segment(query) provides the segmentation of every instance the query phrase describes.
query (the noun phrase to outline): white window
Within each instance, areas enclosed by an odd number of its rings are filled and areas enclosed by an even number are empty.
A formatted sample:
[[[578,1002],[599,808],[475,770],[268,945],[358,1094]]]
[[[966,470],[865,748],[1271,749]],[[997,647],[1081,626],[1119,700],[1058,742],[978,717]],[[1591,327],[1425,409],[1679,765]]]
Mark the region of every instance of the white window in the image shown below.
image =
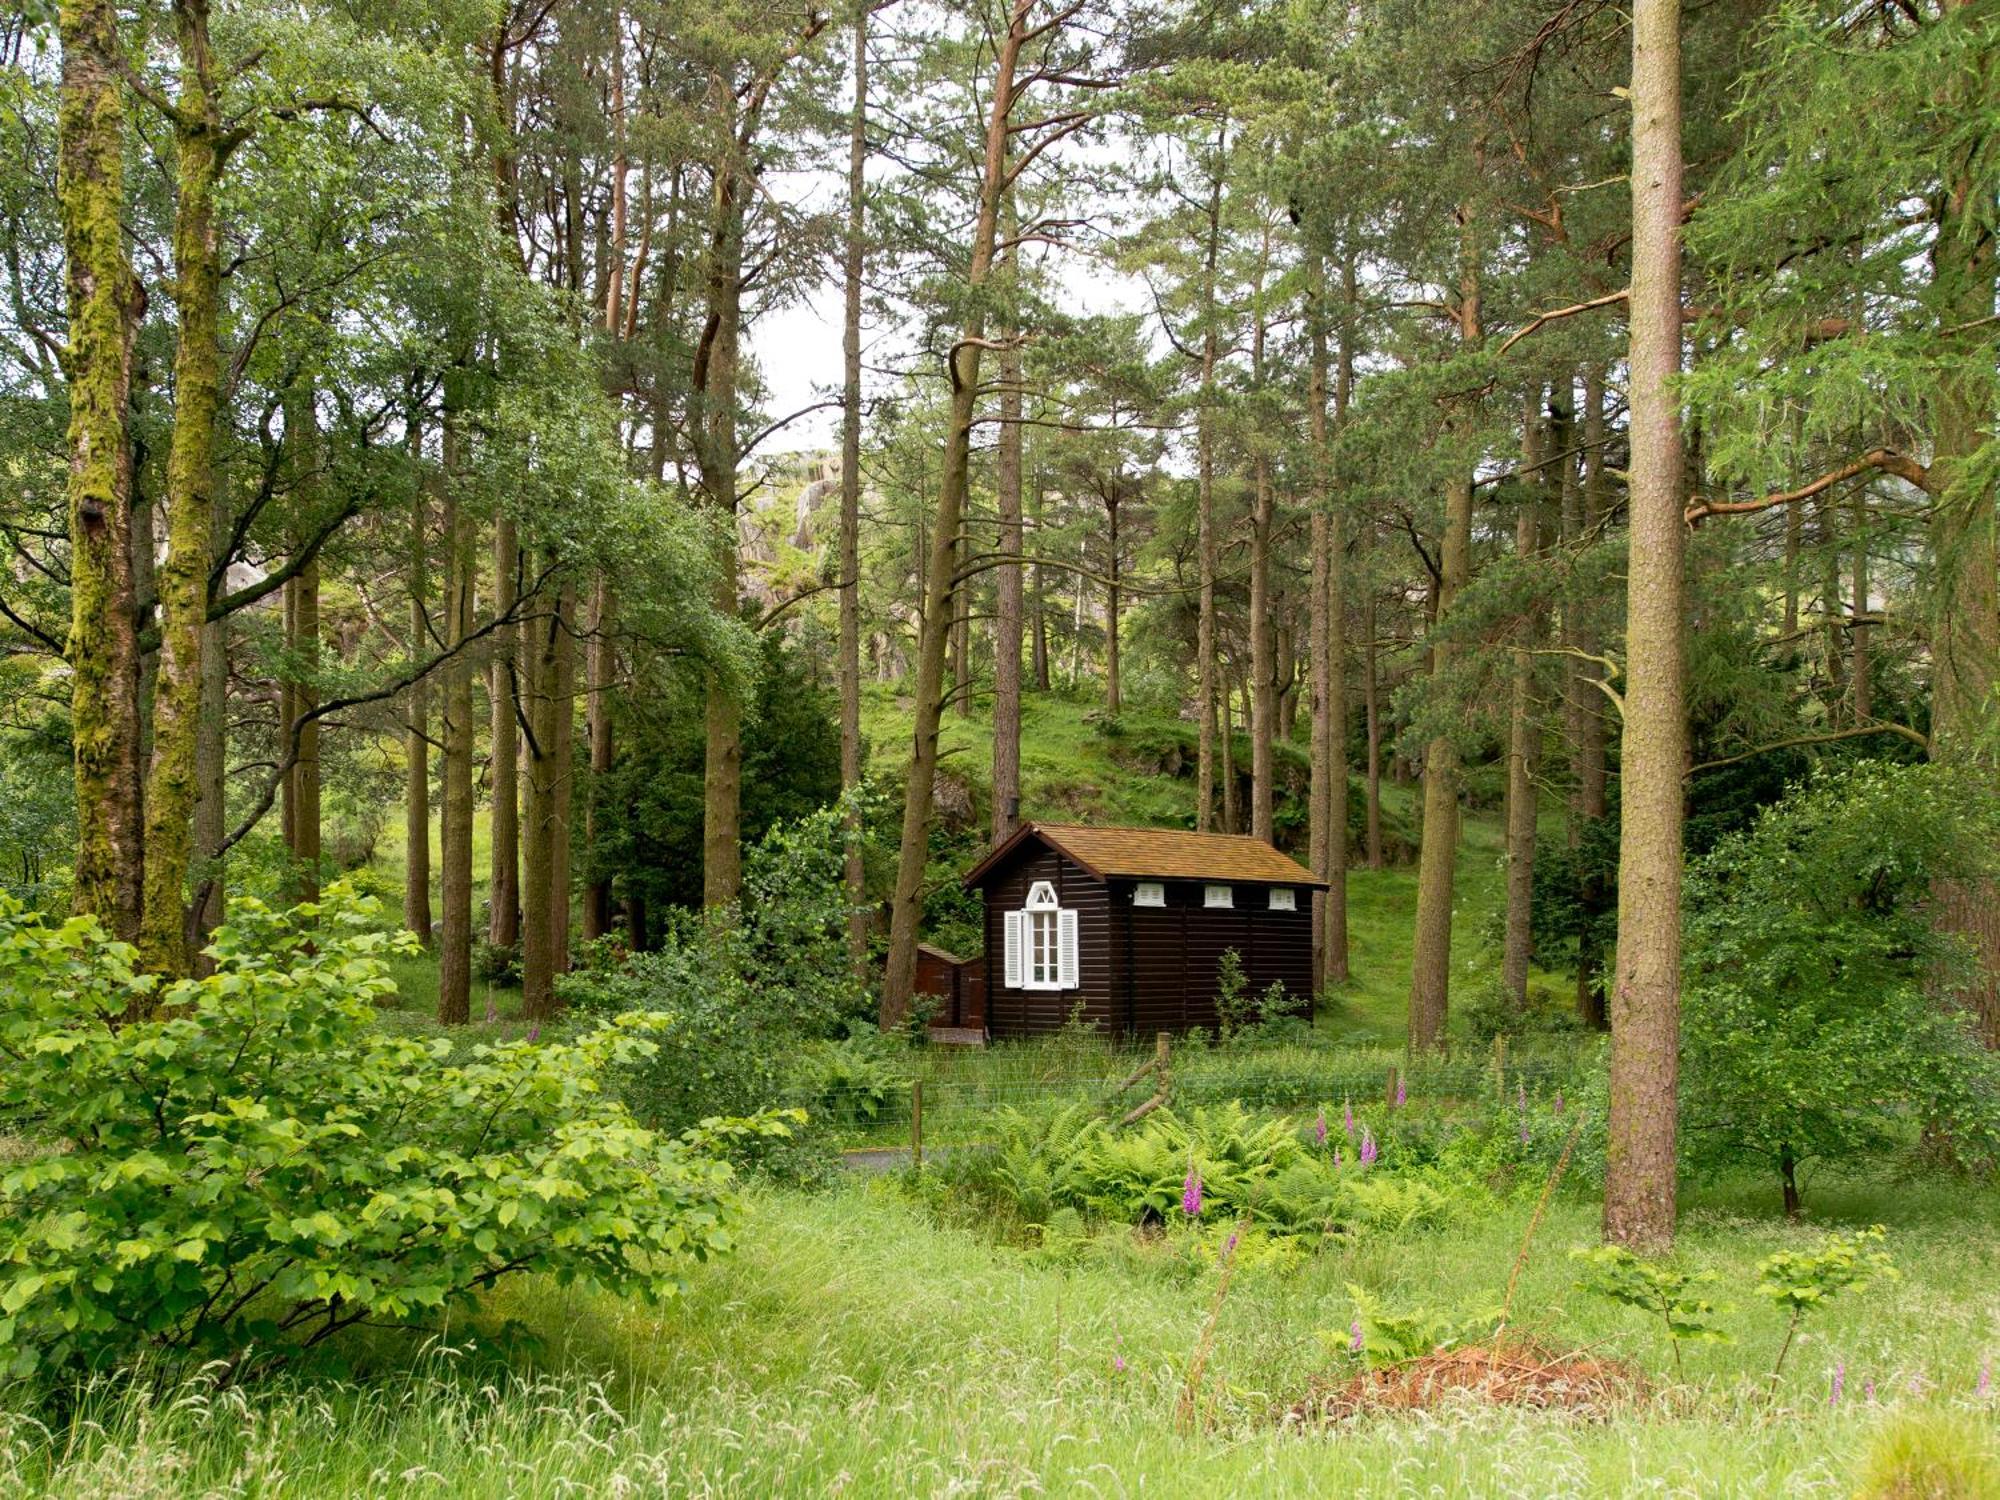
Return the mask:
[[[1269,891],[1269,909],[1273,911],[1297,911],[1295,890],[1288,888],[1275,888]]]
[[[1060,908],[1052,884],[1043,880],[1032,886],[1022,910],[1004,913],[1003,952],[1004,982],[1007,987],[1035,990],[1064,990],[1078,987],[1078,915],[1075,910]]]
[[[1134,889],[1133,905],[1143,907],[1165,907],[1164,884],[1157,882],[1139,882]]]
[[[1204,890],[1204,906],[1208,908],[1233,908],[1233,887],[1226,885],[1208,884]]]

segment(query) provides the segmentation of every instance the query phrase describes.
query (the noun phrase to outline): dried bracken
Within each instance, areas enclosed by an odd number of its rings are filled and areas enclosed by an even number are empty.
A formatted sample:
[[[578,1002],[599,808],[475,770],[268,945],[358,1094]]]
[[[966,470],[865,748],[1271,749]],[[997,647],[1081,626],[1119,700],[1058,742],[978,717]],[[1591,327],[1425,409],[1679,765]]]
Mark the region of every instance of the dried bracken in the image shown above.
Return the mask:
[[[1501,1342],[1442,1349],[1398,1364],[1336,1380],[1320,1381],[1286,1412],[1285,1421],[1306,1425],[1319,1425],[1372,1413],[1429,1411],[1459,1400],[1601,1417],[1644,1396],[1644,1379],[1631,1366],[1582,1351],[1555,1351],[1530,1340],[1510,1337]]]

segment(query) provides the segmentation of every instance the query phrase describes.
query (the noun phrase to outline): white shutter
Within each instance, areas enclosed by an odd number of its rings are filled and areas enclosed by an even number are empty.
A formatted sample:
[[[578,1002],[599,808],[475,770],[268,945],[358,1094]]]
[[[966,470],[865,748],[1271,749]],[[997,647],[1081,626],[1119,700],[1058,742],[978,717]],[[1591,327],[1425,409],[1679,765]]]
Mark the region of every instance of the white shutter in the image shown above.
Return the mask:
[[[1004,987],[1019,989],[1022,985],[1022,950],[1024,915],[1021,911],[1008,911],[1003,914],[1003,959]]]
[[[1078,912],[1073,909],[1064,909],[1058,912],[1058,988],[1066,990],[1080,987],[1078,943]]]

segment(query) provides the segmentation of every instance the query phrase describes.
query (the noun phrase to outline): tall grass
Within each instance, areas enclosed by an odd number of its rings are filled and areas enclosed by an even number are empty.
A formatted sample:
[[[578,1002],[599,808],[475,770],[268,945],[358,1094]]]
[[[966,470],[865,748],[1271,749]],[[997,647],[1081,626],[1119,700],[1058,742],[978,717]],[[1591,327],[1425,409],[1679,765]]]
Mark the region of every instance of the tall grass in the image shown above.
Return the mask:
[[[736,1259],[697,1270],[682,1302],[659,1311],[536,1283],[495,1298],[484,1329],[514,1318],[526,1331],[479,1350],[460,1327],[385,1378],[275,1381],[239,1392],[98,1382],[79,1391],[69,1415],[0,1414],[0,1492],[75,1495],[939,1495],[1843,1495],[1862,1464],[1892,1464],[1905,1448],[1930,1463],[1938,1444],[1885,1439],[1900,1423],[1953,1421],[1990,1432],[1992,1408],[1975,1390],[1980,1363],[1993,1344],[1990,1253],[2000,1202],[1991,1192],[1882,1186],[1823,1196],[1830,1217],[1888,1221],[1904,1276],[1821,1313],[1776,1391],[1763,1385],[1780,1327],[1774,1310],[1731,1292],[1737,1342],[1689,1350],[1690,1391],[1603,1422],[1452,1406],[1424,1418],[1377,1418],[1323,1433],[1291,1430],[1276,1415],[1330,1359],[1321,1332],[1343,1333],[1351,1313],[1343,1283],[1357,1281],[1391,1304],[1457,1305],[1498,1294],[1529,1210],[1527,1204],[1442,1232],[1331,1246],[1291,1276],[1242,1271],[1216,1327],[1208,1386],[1217,1421],[1190,1435],[1174,1431],[1173,1404],[1213,1292],[1180,1258],[1135,1241],[1116,1263],[1045,1267],[971,1232],[939,1227],[884,1187],[760,1197]],[[1545,1219],[1516,1301],[1516,1325],[1560,1345],[1627,1354],[1658,1374],[1667,1354],[1644,1319],[1575,1292],[1564,1249],[1596,1240],[1593,1207],[1559,1200]],[[1741,1288],[1757,1258],[1801,1233],[1773,1220],[1738,1218],[1729,1193],[1690,1215],[1681,1255]],[[1836,1360],[1847,1365],[1847,1397],[1830,1406],[1827,1379]]]

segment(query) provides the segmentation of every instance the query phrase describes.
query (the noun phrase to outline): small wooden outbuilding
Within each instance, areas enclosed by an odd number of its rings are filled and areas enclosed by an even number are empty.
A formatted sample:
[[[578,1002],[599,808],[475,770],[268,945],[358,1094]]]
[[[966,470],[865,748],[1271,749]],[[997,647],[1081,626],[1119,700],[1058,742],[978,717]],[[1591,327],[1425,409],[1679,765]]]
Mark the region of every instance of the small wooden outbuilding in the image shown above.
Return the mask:
[[[1028,823],[966,874],[963,885],[981,892],[984,903],[985,1024],[994,1037],[1031,1035],[1059,1029],[1075,1009],[1102,1029],[1131,1034],[1216,1027],[1218,974],[1224,951],[1236,950],[1252,995],[1278,982],[1312,1015],[1311,894],[1326,885],[1294,860],[1257,838],[1159,829]]]

